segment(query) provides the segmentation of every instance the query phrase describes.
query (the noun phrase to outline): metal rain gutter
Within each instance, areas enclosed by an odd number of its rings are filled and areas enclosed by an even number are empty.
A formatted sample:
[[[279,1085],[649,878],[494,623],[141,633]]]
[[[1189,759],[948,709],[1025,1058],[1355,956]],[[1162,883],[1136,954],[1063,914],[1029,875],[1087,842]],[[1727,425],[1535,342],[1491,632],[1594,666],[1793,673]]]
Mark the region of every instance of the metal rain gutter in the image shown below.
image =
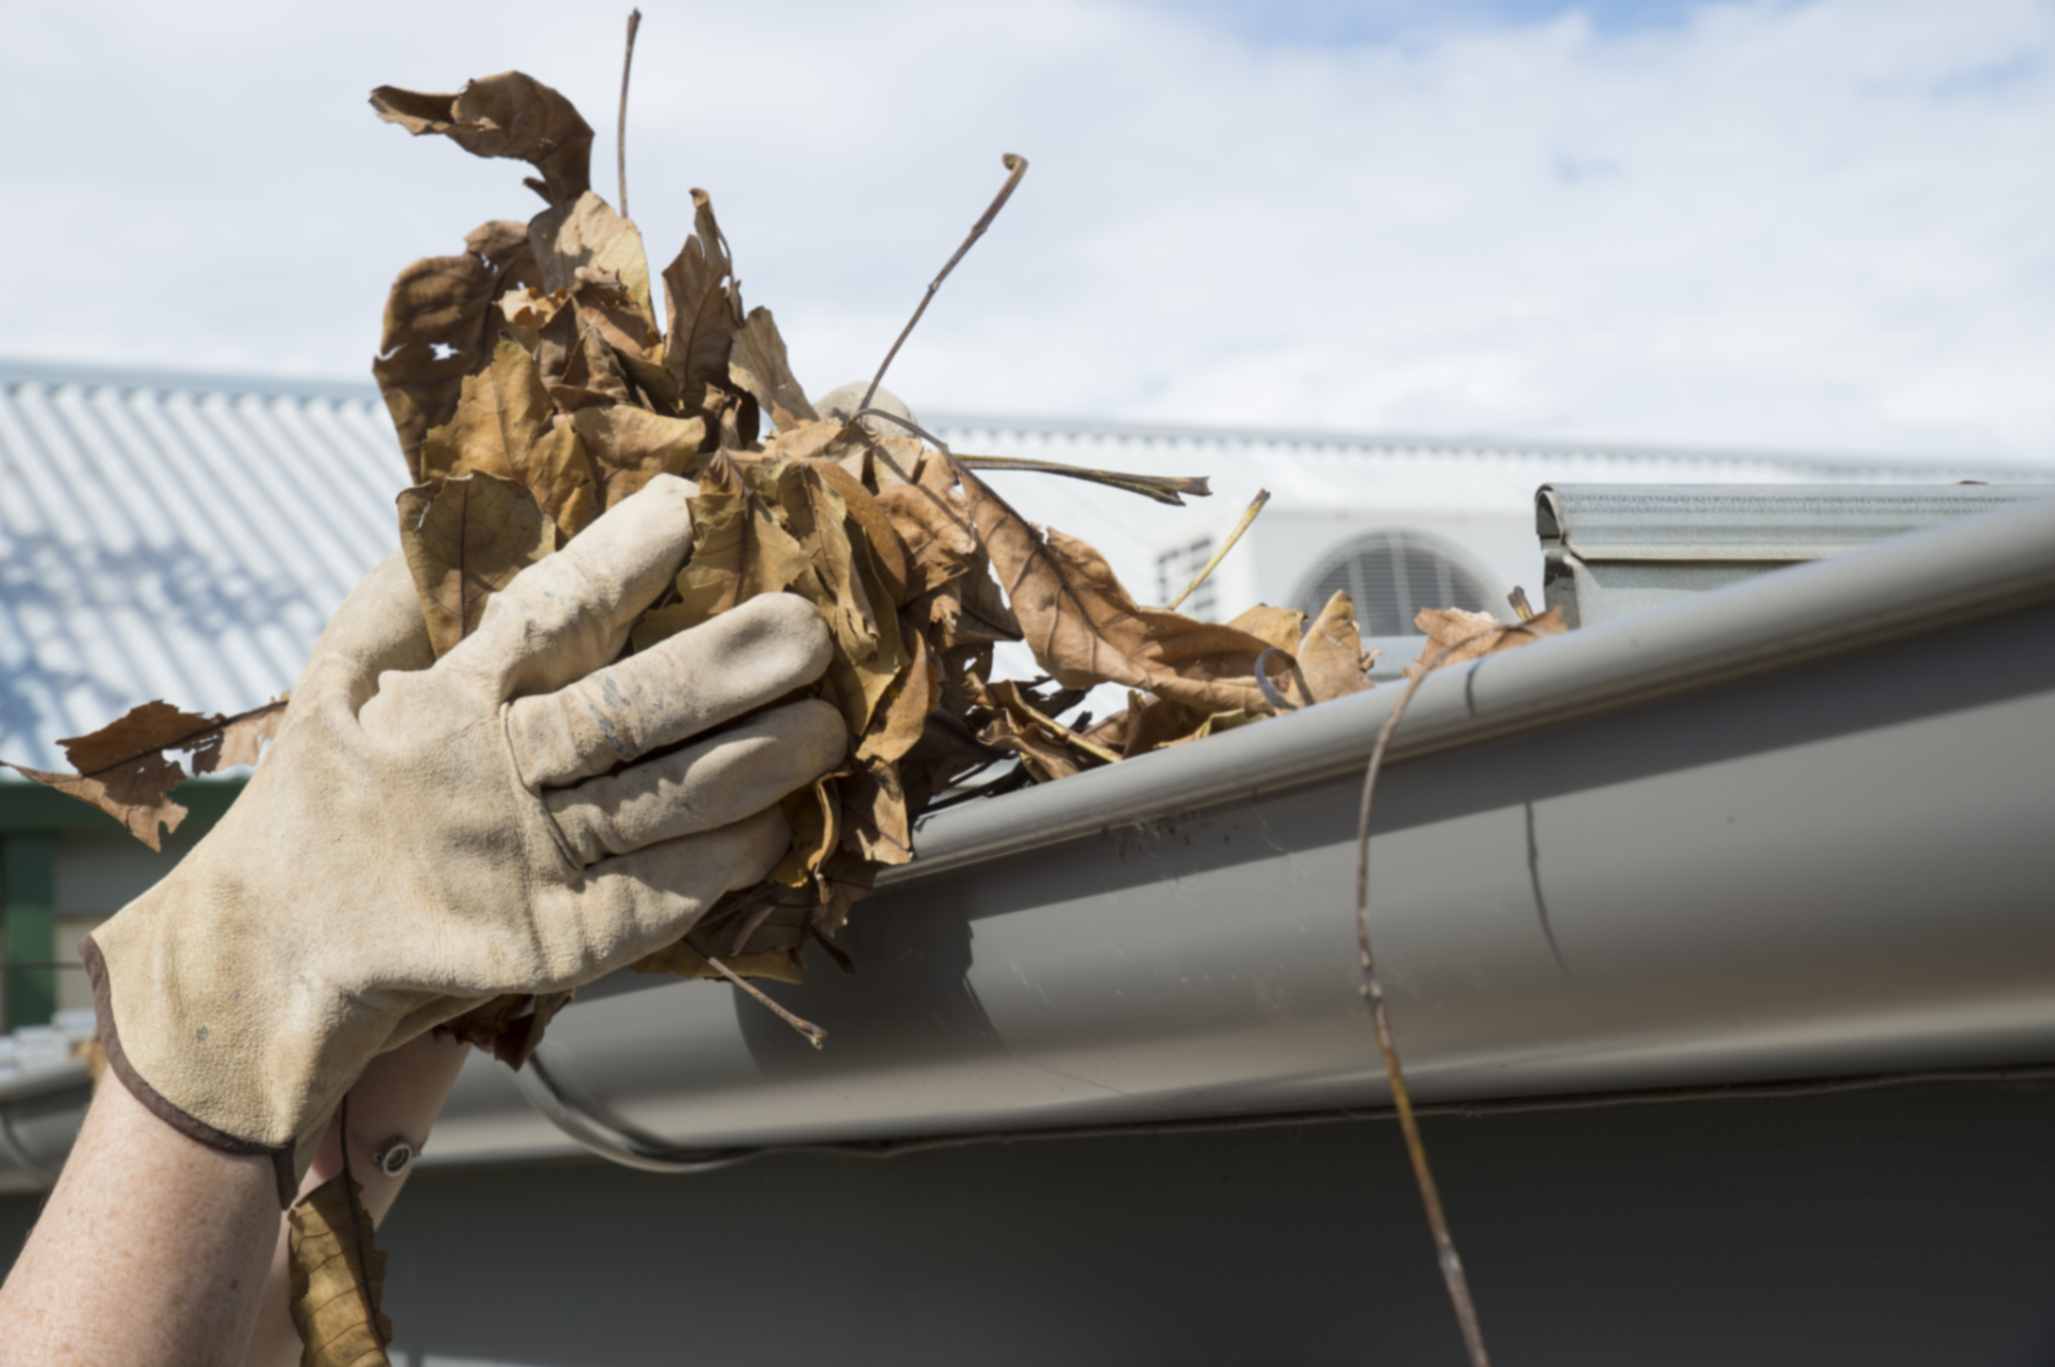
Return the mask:
[[[1685,609],[1595,627],[1432,677],[1409,708],[1378,798],[1371,887],[1377,947],[1414,1090],[1427,1103],[1467,1103],[2055,1062],[2055,844],[2046,838],[2055,760],[2055,500],[2038,500],[1700,595]],[[1385,1096],[1357,990],[1353,919],[1354,825],[1361,766],[1399,691],[1390,686],[1195,744],[935,816],[921,830],[919,861],[888,876],[851,923],[852,978],[818,965],[810,983],[774,994],[831,1033],[820,1053],[734,992],[624,975],[594,989],[555,1022],[540,1058],[578,1111],[651,1150],[712,1151],[1173,1123],[1376,1107]],[[566,1153],[572,1141],[527,1109],[514,1076],[474,1059],[423,1158],[443,1163]]]

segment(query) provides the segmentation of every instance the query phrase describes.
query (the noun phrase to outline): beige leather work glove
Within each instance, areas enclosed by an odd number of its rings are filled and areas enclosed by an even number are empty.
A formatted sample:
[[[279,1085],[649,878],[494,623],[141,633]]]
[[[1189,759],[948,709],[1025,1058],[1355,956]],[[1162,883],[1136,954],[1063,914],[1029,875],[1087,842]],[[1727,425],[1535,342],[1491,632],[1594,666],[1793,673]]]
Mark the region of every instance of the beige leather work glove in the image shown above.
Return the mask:
[[[679,939],[720,895],[766,877],[790,839],[776,802],[841,762],[848,741],[837,709],[812,698],[761,710],[818,679],[829,660],[830,638],[815,609],[795,595],[766,595],[617,663],[631,622],[669,584],[689,548],[688,483],[665,475],[610,511],[562,551],[526,569],[490,603],[478,628],[440,661],[430,658],[413,583],[396,556],[358,587],[319,641],[266,758],[224,820],[160,883],[92,933],[84,952],[110,1062],[130,1090],[177,1129],[214,1147],[272,1158],[283,1202],[292,1199],[310,1141],[373,1057],[498,994],[567,991]]]

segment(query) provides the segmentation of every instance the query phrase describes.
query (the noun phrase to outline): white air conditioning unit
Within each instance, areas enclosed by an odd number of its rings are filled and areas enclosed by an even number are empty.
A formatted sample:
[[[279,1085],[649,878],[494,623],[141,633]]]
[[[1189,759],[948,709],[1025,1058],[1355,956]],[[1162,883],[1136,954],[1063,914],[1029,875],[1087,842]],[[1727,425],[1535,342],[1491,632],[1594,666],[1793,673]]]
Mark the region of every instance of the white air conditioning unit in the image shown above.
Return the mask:
[[[1529,508],[1478,513],[1433,506],[1329,509],[1280,505],[1275,499],[1183,610],[1203,618],[1226,619],[1252,603],[1265,602],[1315,613],[1338,588],[1350,592],[1364,639],[1381,651],[1375,675],[1391,678],[1418,654],[1423,640],[1413,628],[1414,613],[1426,607],[1463,607],[1514,620],[1507,595],[1517,585],[1538,605],[1541,597],[1541,558]],[[1160,604],[1176,595],[1232,531],[1237,515],[1210,511],[1206,520],[1154,550],[1153,581],[1133,586]]]

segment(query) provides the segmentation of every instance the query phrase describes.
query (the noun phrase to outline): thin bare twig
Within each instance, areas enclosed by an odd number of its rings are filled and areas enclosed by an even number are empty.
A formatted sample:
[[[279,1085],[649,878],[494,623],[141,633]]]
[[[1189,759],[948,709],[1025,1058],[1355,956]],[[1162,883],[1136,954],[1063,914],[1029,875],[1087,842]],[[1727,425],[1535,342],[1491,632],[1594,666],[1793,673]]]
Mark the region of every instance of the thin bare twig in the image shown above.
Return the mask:
[[[822,1048],[827,1036],[824,1030],[790,1011],[733,970],[719,958],[706,955],[706,962],[719,974],[737,988],[753,998],[804,1037],[816,1049]]]
[[[1208,497],[1212,493],[1206,477],[1146,475],[1076,466],[1054,461],[985,455],[957,455],[953,458],[968,468],[1050,474],[1123,490],[1172,506],[1185,506],[1183,496]]]
[[[1357,837],[1356,923],[1361,967],[1360,991],[1369,1005],[1397,1116],[1437,1253],[1437,1257],[1472,1367],[1489,1367],[1490,1361],[1475,1305],[1430,1166],[1406,1084],[1382,986],[1376,971],[1369,929],[1369,867],[1370,827],[1375,787],[1388,746],[1406,709],[1424,681],[1443,660],[1477,639],[1525,630],[1518,626],[1501,626],[1482,631],[1448,646],[1430,646],[1380,731],[1363,779]]]
[[[1260,489],[1223,544],[1177,597],[1166,606],[1166,611],[1175,611],[1199,588],[1224,559],[1253,523],[1271,497],[1269,491]]]
[[[974,224],[965,239],[938,274],[929,284],[919,304],[885,356],[857,407],[861,410],[868,409],[890,365],[918,323],[943,282],[968,251],[987,230],[1014,191],[1028,168],[1027,159],[1008,152],[1001,157],[1008,174],[1006,180],[988,207]]]
[[[1034,721],[1039,723],[1057,738],[1090,756],[1108,764],[1119,763],[1122,759],[1121,755],[1064,726],[1028,700],[1024,691],[1016,687],[1015,694],[1021,707]]]
[[[619,191],[619,215],[625,219],[629,215],[625,152],[625,145],[630,79],[634,49],[642,17],[639,8],[633,8],[628,16],[617,125],[617,172]]]

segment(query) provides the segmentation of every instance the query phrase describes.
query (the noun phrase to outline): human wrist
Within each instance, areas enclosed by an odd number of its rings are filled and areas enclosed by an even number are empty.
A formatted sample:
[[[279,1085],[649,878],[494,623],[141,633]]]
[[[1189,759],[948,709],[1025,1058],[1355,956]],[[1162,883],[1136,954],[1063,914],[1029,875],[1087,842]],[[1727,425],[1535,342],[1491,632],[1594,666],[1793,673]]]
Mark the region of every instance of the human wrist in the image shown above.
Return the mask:
[[[344,1145],[347,1141],[348,1171],[364,1188],[363,1200],[375,1219],[379,1220],[427,1147],[433,1127],[470,1051],[466,1044],[433,1031],[371,1061],[316,1144],[301,1189],[302,1195],[344,1171]]]

